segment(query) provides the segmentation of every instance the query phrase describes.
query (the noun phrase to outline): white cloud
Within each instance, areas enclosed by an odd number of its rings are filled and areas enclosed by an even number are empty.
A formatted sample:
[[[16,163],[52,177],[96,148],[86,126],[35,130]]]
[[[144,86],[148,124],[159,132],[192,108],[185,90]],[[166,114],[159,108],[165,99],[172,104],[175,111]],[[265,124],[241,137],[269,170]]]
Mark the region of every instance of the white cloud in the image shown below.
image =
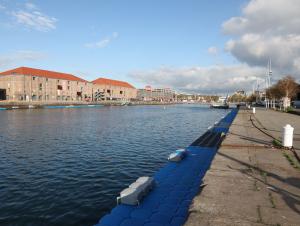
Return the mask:
[[[21,63],[41,60],[47,57],[46,56],[44,53],[34,51],[22,50],[21,51],[17,51],[9,54],[4,55],[0,55],[0,67],[8,67],[20,64]]]
[[[223,23],[222,27],[225,34],[234,35],[234,38],[227,42],[225,49],[228,51],[241,62],[247,63],[252,66],[266,66],[268,59],[271,58],[273,63],[273,68],[278,72],[277,76],[274,72],[275,79],[283,74],[292,74],[299,78],[299,69],[298,69],[300,53],[300,0],[251,0],[244,8],[240,17],[233,17]]]
[[[96,42],[88,43],[87,42],[84,46],[88,48],[103,48],[107,46],[115,39],[120,35],[116,32],[113,32],[112,35],[111,35],[100,40]]]
[[[256,80],[263,81],[263,77],[265,72],[265,69],[257,67],[250,67],[244,64],[236,65],[226,66],[222,65],[207,67],[186,67],[182,68],[164,67],[155,70],[145,71],[137,71],[129,74],[130,77],[139,82],[159,87],[169,87],[178,90],[188,92],[224,94],[235,91],[239,89],[251,90],[253,84]]]
[[[2,24],[6,24],[10,26],[22,25],[27,28],[45,32],[56,29],[56,23],[58,20],[54,17],[49,16],[42,12],[35,4],[28,2],[26,3],[21,5],[21,8],[17,9],[12,9],[12,7],[7,7],[3,5],[0,4],[0,10],[4,11],[6,15],[8,15],[11,21]]]
[[[130,76],[139,82],[156,86],[165,87],[171,87],[178,90],[192,92],[215,93],[223,93],[231,92],[241,89],[250,91],[258,78],[261,88],[264,88],[264,81],[267,70],[267,64],[270,57],[272,59],[273,83],[284,75],[290,74],[300,81],[300,0],[252,0],[243,8],[241,16],[233,17],[223,23],[222,29],[225,34],[233,36],[225,45],[225,50],[232,54],[241,64],[237,65],[202,67],[197,66],[193,67],[183,68],[164,67],[154,70],[131,72]],[[213,55],[218,53],[218,49],[213,46],[206,51]]]
[[[223,31],[227,34],[262,33],[266,34],[267,33],[275,35],[293,32],[300,33],[300,17],[299,19],[300,4],[299,0],[251,0],[244,8],[242,11],[242,17],[233,17],[223,23]]]
[[[21,10],[17,11],[13,11],[11,14],[18,24],[21,24],[26,26],[26,27],[45,32],[56,29],[56,25],[55,24],[57,21],[57,19],[53,17],[50,17],[46,15],[39,11],[28,11]]]
[[[207,51],[208,51],[209,54],[213,55],[217,55],[218,53],[218,48],[214,46],[210,47],[209,47]]]

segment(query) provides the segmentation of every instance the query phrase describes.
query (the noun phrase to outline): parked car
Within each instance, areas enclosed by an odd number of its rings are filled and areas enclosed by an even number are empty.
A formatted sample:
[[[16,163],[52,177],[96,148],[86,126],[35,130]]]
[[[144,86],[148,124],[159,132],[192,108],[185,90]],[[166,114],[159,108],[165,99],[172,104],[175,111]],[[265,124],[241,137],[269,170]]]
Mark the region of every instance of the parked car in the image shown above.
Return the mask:
[[[296,101],[292,101],[291,106],[292,104],[292,107],[296,108],[300,108],[300,101],[298,100]]]

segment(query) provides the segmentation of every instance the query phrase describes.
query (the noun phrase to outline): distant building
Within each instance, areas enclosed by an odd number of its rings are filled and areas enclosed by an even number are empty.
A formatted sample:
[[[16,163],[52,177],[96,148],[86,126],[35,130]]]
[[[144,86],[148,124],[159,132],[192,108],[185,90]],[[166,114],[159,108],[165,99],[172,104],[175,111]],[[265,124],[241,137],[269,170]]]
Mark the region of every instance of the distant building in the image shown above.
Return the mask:
[[[175,101],[176,98],[175,91],[174,91],[169,88],[158,88],[152,89],[151,86],[147,86],[143,89],[138,89],[137,94],[137,99],[143,101],[153,101],[170,102]]]
[[[67,101],[92,101],[92,83],[71,74],[38,69],[26,67],[20,67],[0,73],[0,100],[17,101],[44,101],[48,102]]]
[[[128,101],[134,99],[136,99],[137,95],[137,91],[135,87],[128,83],[123,81],[114,80],[105,78],[99,78],[93,81],[92,80],[94,90],[94,94],[95,100],[121,100]]]

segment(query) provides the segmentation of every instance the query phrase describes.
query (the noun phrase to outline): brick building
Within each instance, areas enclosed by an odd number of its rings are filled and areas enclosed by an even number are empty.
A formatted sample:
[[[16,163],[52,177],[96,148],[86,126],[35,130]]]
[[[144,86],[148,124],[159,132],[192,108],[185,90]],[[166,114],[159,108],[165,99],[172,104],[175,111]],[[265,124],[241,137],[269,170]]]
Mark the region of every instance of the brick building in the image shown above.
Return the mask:
[[[134,99],[136,99],[137,95],[137,91],[135,87],[128,83],[123,81],[114,80],[105,78],[99,78],[93,81],[92,80],[94,91],[94,96],[96,100],[115,100],[128,101]]]
[[[21,67],[0,73],[0,100],[17,101],[44,101],[49,102],[72,101],[87,101],[92,100],[93,88],[91,83],[85,80],[70,74],[51,71],[24,67]]]

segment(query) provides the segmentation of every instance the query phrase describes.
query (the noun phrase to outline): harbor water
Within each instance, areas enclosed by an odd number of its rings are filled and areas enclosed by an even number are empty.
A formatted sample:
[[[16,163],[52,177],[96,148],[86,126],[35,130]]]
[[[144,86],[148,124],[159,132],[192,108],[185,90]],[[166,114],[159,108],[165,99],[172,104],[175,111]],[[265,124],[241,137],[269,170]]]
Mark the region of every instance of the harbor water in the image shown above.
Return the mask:
[[[132,106],[70,109],[41,109],[0,111],[0,225],[92,225],[98,222],[99,218],[108,212],[115,206],[118,193],[140,176],[151,175],[167,162],[167,156],[176,149],[187,146],[207,130],[216,121],[229,112],[229,110],[213,109],[203,105],[191,104],[187,105],[149,106]]]

